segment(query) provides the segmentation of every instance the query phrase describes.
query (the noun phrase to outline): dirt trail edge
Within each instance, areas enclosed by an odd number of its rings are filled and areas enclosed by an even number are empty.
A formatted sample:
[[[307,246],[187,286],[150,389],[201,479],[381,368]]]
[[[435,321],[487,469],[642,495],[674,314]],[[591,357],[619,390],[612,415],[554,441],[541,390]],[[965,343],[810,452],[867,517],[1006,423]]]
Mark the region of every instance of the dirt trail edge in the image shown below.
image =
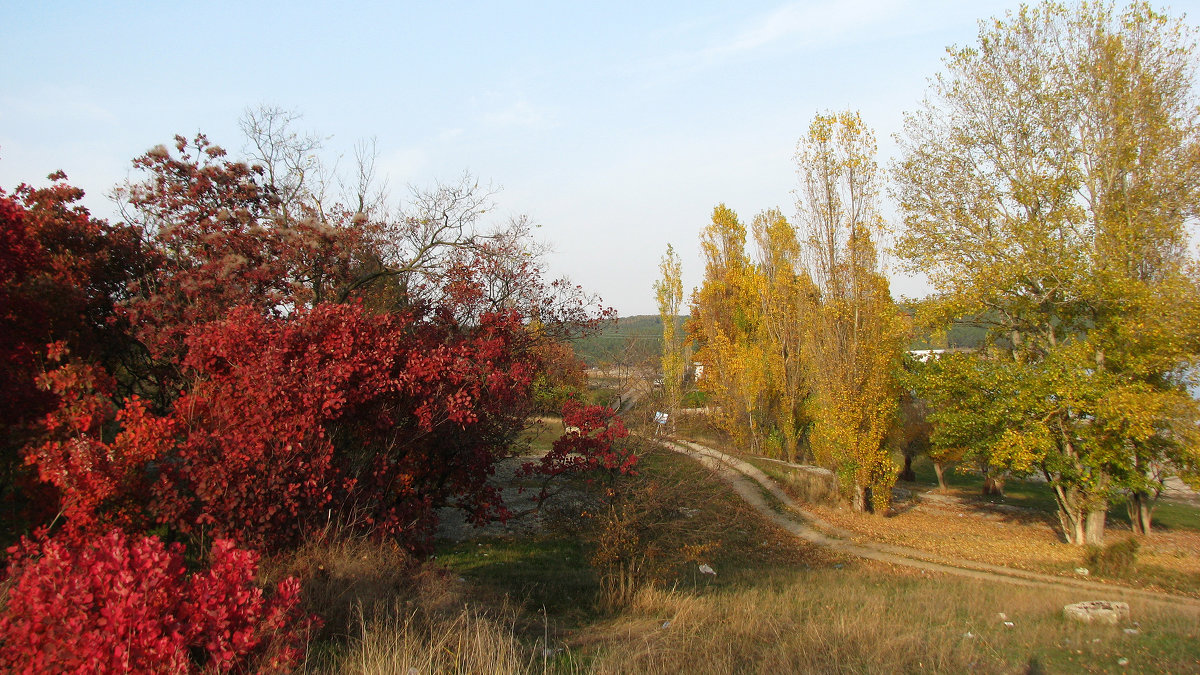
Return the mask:
[[[856,543],[848,540],[857,535],[833,525],[808,512],[783,491],[777,483],[756,467],[744,461],[715,449],[689,441],[671,440],[664,445],[669,449],[690,456],[711,469],[742,498],[769,520],[795,536],[812,543],[854,556],[927,571],[1031,587],[1044,587],[1067,591],[1089,591],[1093,593],[1188,606],[1200,610],[1200,600],[1190,597],[1049,575],[941,555],[906,547],[880,543]],[[780,502],[802,519],[796,519],[773,508],[764,495],[764,491]]]

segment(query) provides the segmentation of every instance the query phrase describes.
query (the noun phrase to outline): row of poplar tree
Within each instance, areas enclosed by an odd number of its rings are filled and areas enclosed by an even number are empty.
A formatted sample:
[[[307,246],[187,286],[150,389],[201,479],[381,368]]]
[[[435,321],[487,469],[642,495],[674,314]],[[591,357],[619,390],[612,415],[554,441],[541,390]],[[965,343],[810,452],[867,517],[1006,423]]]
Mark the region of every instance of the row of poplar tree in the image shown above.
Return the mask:
[[[1200,360],[1200,273],[1190,233],[1200,212],[1200,115],[1194,86],[1196,29],[1141,2],[1123,8],[1100,2],[1070,7],[1045,2],[982,24],[975,45],[951,48],[919,109],[906,114],[890,185],[904,225],[892,234],[882,213],[883,177],[877,167],[875,137],[856,112],[817,115],[798,145],[797,218],[790,223],[779,210],[763,211],[746,226],[722,204],[700,235],[706,273],[692,296],[684,336],[664,319],[664,389],[671,406],[679,406],[687,343],[705,368],[698,384],[711,396],[714,418],[741,448],[790,459],[809,457],[833,470],[858,509],[886,508],[897,475],[893,454],[903,434],[900,400],[908,396],[927,412],[929,453],[936,462],[970,461],[992,476],[1039,474],[1053,487],[1065,540],[1079,544],[1101,543],[1109,504],[1124,498],[1136,533],[1149,531],[1154,503],[1172,474],[1193,482],[1200,472],[1200,405],[1192,396]],[[937,332],[966,315],[989,329],[982,347],[920,363],[904,356],[914,333]],[[892,300],[878,251],[886,239],[904,270],[925,275],[934,289],[910,322]],[[680,258],[668,247],[656,288],[663,319],[680,315],[683,301]]]

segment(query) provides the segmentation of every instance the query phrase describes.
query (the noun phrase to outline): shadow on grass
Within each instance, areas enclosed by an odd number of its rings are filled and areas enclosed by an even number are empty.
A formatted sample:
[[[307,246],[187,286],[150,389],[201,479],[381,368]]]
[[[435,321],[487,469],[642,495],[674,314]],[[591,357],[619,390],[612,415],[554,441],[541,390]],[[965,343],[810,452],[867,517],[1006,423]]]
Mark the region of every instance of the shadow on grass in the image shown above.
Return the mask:
[[[986,496],[982,494],[983,478],[978,472],[946,470],[945,477],[949,493],[980,508],[985,508],[989,505],[1007,505],[1029,510],[1027,514],[1010,513],[1012,523],[1044,522],[1057,526],[1057,504],[1052,487],[1044,481],[1009,478],[1005,483],[1004,496]],[[1186,504],[1159,500],[1154,511],[1154,529],[1163,531],[1180,530],[1200,530],[1200,508]],[[932,463],[925,457],[919,457],[913,464],[916,481],[901,484],[918,492],[934,490],[937,486],[936,475]],[[1110,523],[1126,528],[1130,525],[1124,499],[1117,499],[1109,506],[1108,519]]]
[[[475,588],[497,599],[507,597],[522,609],[526,617],[532,620],[542,615],[554,617],[559,628],[572,628],[597,617],[594,600],[599,587],[597,575],[588,563],[583,544],[579,540],[565,537],[540,536],[533,538],[493,538],[453,543],[440,541],[436,549],[436,561],[461,577]],[[544,626],[525,626],[540,633]]]

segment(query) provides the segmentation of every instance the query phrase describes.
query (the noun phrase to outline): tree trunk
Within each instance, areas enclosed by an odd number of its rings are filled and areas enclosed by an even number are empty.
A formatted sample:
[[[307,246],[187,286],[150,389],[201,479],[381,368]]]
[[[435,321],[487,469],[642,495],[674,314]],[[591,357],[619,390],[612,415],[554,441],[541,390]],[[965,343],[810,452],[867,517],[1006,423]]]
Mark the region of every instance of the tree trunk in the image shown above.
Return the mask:
[[[1058,511],[1058,515],[1065,539],[1069,543],[1082,546],[1085,538],[1084,527],[1084,519],[1080,512],[1069,510],[1060,505]]]
[[[934,462],[934,467],[937,479],[939,491],[946,491],[946,486],[944,475],[946,465],[940,462]]]
[[[985,476],[982,491],[985,496],[1003,496],[1004,481],[1003,477],[998,477],[990,474]]]
[[[904,461],[904,466],[898,477],[899,480],[911,482],[916,481],[915,473],[912,468],[913,456],[908,452],[903,453]]]
[[[854,485],[853,508],[856,512],[865,513],[873,513],[872,492],[869,486]]]
[[[1094,508],[1088,511],[1086,515],[1084,537],[1084,544],[1091,546],[1101,546],[1103,543],[1106,518],[1106,510],[1103,505],[1098,508]]]
[[[1080,510],[1070,511],[1065,509],[1060,505],[1058,514],[1067,542],[1080,546],[1102,546],[1104,538],[1106,517],[1106,510],[1104,506],[1086,511]]]
[[[1054,488],[1058,509],[1057,513],[1065,540],[1069,543],[1083,546],[1085,539],[1083,510],[1078,506],[1081,498],[1075,489],[1068,489],[1055,483]]]
[[[790,423],[785,427],[784,436],[784,448],[788,463],[797,463],[797,455],[798,441],[794,423]]]
[[[1137,536],[1143,536],[1151,533],[1152,523],[1153,502],[1148,492],[1140,491],[1134,491],[1129,495],[1127,503],[1127,510],[1133,534]]]

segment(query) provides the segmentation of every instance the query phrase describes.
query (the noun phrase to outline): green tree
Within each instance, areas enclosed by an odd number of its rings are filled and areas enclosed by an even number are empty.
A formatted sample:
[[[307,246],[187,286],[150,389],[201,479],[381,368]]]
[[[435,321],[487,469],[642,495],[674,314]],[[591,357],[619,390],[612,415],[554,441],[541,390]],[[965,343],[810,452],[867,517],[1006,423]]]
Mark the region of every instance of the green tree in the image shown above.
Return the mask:
[[[878,208],[879,179],[875,159],[875,138],[856,112],[817,115],[797,147],[799,183],[798,203],[809,266],[820,298],[806,343],[806,358],[815,395],[811,443],[816,459],[834,469],[858,510],[886,509],[897,472],[890,453],[898,416],[898,381],[904,328],[877,259],[875,240],[882,233],[884,222]]]
[[[932,414],[935,444],[958,443],[999,466],[1043,473],[1055,488],[1065,538],[1077,544],[1102,542],[1107,505],[1114,494],[1127,493],[1139,528],[1149,527],[1150,501],[1166,469],[1188,474],[1197,467],[1196,425],[1200,412],[1185,391],[1200,352],[1200,288],[1194,260],[1189,257],[1186,225],[1200,203],[1200,129],[1192,84],[1195,70],[1193,30],[1139,2],[1118,11],[1109,2],[1066,7],[1046,3],[982,24],[976,46],[952,49],[922,108],[907,116],[895,176],[907,227],[896,248],[911,269],[925,272],[938,291],[943,316],[975,314],[990,322],[990,351],[941,369],[941,385],[959,391],[987,389],[991,395],[955,400],[944,395]]]

